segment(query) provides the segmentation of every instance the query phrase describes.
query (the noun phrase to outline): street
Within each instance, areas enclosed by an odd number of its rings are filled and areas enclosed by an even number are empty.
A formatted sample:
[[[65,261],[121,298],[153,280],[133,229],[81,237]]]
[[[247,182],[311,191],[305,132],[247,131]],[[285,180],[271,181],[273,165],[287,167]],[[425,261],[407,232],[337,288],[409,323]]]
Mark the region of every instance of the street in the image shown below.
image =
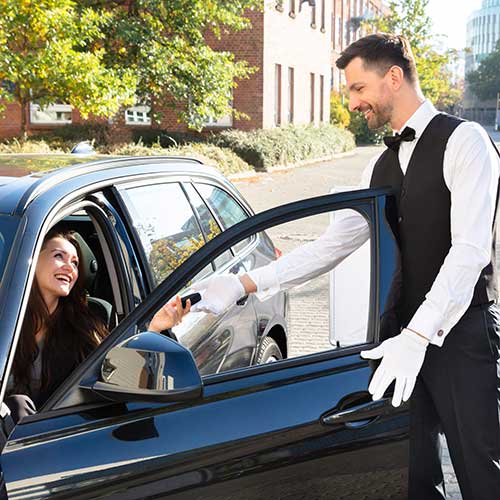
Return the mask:
[[[261,174],[249,181],[234,182],[236,186],[257,212],[289,202],[329,193],[334,186],[356,186],[369,159],[382,150],[380,146],[358,147],[353,155],[331,161],[293,169]],[[290,294],[292,303],[290,320],[290,356],[304,354],[332,348],[328,336],[328,277],[326,276],[312,281],[308,289],[293,290]],[[291,249],[290,243],[293,239],[293,246],[304,243],[319,236],[329,220],[320,217],[312,224],[308,221],[300,221],[286,227],[282,226],[269,232],[277,247],[286,252]],[[448,497],[454,500],[461,500],[461,496],[446,445],[443,460],[446,485]],[[300,311],[310,311],[312,318],[306,318],[293,307],[294,300],[302,305]],[[492,134],[494,141],[500,141],[500,133]],[[308,324],[309,328],[304,331],[303,324]],[[317,311],[324,311],[322,315]]]

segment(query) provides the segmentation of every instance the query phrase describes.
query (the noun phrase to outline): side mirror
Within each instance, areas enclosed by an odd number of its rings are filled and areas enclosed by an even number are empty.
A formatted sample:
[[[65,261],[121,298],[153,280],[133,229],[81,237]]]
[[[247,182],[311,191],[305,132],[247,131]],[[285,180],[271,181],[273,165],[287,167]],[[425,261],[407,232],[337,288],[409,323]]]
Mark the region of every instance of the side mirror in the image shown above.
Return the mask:
[[[161,334],[150,332],[145,332],[136,335],[113,347],[107,354],[101,366],[101,380],[93,383],[92,390],[109,399],[116,401],[130,401],[134,400],[164,402],[180,401],[199,398],[202,394],[202,382],[197,367],[190,351],[174,341]]]

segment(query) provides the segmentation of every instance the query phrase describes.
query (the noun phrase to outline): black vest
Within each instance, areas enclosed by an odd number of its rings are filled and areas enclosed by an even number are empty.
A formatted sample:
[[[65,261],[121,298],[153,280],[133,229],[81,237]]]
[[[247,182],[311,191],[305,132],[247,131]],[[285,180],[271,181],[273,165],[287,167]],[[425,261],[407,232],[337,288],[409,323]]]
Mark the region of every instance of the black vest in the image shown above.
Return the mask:
[[[401,284],[397,300],[397,312],[401,326],[406,326],[424,300],[436,277],[451,246],[450,212],[451,206],[451,194],[445,183],[443,172],[443,159],[448,140],[452,133],[463,120],[446,114],[438,114],[432,119],[419,139],[410,160],[406,174],[402,173],[397,153],[389,148],[381,155],[374,167],[370,187],[391,186],[395,193],[395,203],[388,203],[387,217],[399,244],[401,255],[400,270],[402,274],[398,280]],[[497,290],[495,250],[496,221],[493,225],[493,240],[490,263],[483,269],[474,290],[471,306],[497,300]]]

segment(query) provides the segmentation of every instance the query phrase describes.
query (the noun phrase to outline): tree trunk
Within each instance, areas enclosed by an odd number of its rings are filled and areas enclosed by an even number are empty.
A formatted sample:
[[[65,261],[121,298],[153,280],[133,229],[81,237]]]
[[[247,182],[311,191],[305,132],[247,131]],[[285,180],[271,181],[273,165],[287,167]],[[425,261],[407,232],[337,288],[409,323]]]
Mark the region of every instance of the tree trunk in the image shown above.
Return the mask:
[[[25,102],[20,102],[21,108],[21,140],[25,141],[27,138],[27,114],[29,110],[29,100],[28,102],[24,101]]]

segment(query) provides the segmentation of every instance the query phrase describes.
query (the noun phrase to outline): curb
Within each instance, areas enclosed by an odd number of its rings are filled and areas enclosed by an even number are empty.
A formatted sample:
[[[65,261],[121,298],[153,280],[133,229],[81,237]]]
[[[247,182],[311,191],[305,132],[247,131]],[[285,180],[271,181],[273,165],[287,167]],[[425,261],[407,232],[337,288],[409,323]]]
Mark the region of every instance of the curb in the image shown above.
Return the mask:
[[[231,174],[226,177],[233,182],[254,182],[260,179],[265,174],[280,172],[285,172],[300,167],[323,162],[354,156],[356,155],[356,150],[354,149],[349,151],[335,154],[329,156],[309,159],[286,165],[276,165],[268,168],[268,169],[260,171],[254,171]]]

